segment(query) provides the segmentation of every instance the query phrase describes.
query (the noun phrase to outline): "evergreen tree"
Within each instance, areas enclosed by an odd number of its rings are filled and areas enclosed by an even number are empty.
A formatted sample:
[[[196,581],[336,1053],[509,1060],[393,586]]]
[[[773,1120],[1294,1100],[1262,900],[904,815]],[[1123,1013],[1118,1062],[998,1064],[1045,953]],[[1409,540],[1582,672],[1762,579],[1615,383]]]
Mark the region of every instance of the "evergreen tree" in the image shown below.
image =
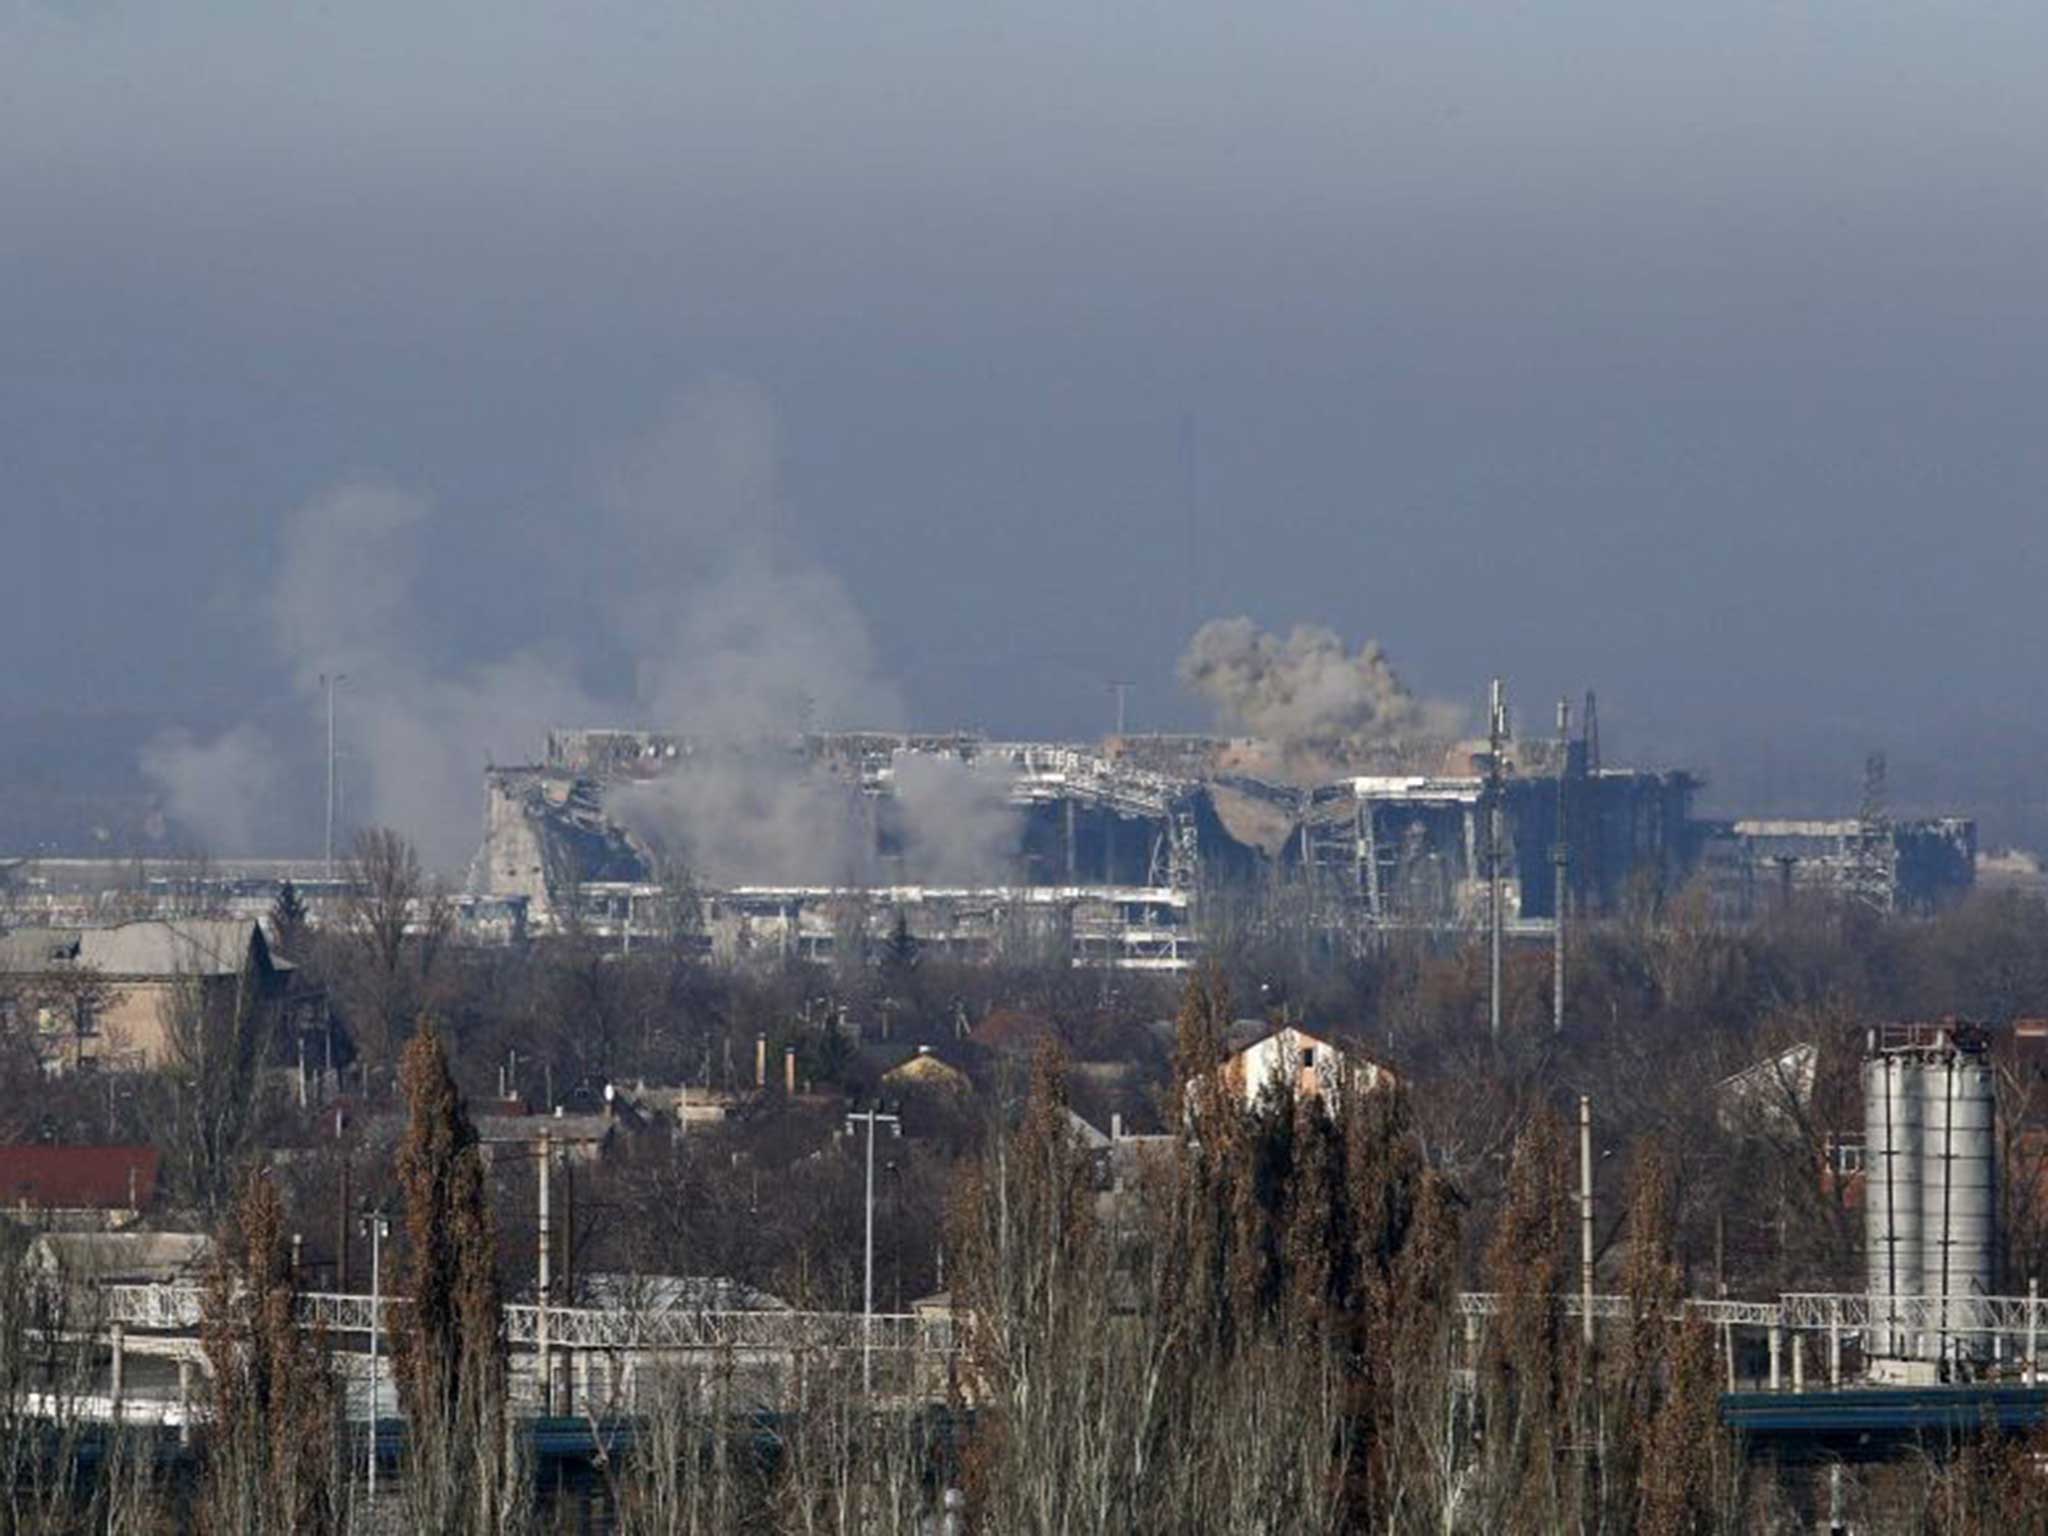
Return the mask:
[[[899,908],[895,914],[892,930],[882,949],[881,962],[884,973],[893,983],[906,980],[919,964],[919,942],[909,928],[906,914]]]
[[[288,877],[281,884],[269,910],[271,932],[276,950],[285,957],[296,959],[301,957],[308,926],[307,909],[293,882]]]

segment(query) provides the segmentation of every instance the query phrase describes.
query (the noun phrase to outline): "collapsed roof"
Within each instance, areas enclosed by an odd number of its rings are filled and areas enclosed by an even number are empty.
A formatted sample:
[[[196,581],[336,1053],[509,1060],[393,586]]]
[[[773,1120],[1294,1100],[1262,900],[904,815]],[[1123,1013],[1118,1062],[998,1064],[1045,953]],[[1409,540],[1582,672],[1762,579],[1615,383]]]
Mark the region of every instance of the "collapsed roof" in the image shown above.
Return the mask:
[[[1484,742],[1274,742],[1218,736],[1118,736],[1094,744],[1000,741],[962,733],[816,732],[769,741],[735,742],[629,729],[552,731],[543,763],[489,770],[486,836],[471,877],[478,894],[524,895],[541,924],[568,892],[603,884],[660,884],[669,869],[687,869],[698,888],[808,890],[885,887],[1194,889],[1225,886],[1269,874],[1298,877],[1377,923],[1469,921],[1497,862],[1515,919],[1547,922],[1555,905],[1555,847],[1569,837],[1569,898],[1588,912],[1617,910],[1632,881],[1670,888],[1702,869],[1747,868],[1762,840],[1692,814],[1698,780],[1687,772],[1601,769],[1583,741],[1511,743],[1495,772]],[[1967,886],[1975,827],[1955,819],[1939,823],[1886,822],[1883,835],[1912,850],[1931,837],[1958,856],[1891,860],[1900,881],[1922,872],[1943,891]],[[1497,797],[1503,812],[1497,848],[1483,808]],[[1747,874],[1730,888],[1753,906],[1757,882]]]

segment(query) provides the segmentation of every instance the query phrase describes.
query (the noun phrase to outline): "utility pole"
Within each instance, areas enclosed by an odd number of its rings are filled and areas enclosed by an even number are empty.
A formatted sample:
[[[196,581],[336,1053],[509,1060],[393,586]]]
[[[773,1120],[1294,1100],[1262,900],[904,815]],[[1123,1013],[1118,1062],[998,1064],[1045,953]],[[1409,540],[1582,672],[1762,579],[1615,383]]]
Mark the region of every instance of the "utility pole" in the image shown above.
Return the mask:
[[[1199,589],[1199,551],[1196,496],[1197,478],[1196,453],[1196,423],[1192,413],[1183,413],[1180,422],[1179,440],[1183,523],[1184,527],[1184,565],[1181,598],[1181,626],[1184,644],[1194,634],[1202,599]]]
[[[369,1505],[374,1513],[378,1475],[378,1449],[377,1440],[381,1391],[379,1364],[379,1344],[381,1313],[381,1242],[389,1233],[388,1219],[380,1208],[364,1214],[363,1225],[372,1245],[372,1282],[369,1339],[369,1385],[367,1481]]]
[[[1553,847],[1554,881],[1553,1032],[1562,1035],[1565,1025],[1566,937],[1568,877],[1567,805],[1570,762],[1570,703],[1561,697],[1557,705],[1558,783],[1555,842]]]
[[[1490,947],[1490,1025],[1492,1038],[1497,1044],[1502,1034],[1503,885],[1502,878],[1502,801],[1504,797],[1504,751],[1509,736],[1505,683],[1498,677],[1491,682],[1489,717],[1489,754],[1486,787]]]
[[[565,1155],[563,1162],[562,1232],[559,1281],[563,1289],[565,1306],[575,1306],[574,1272],[575,1192],[573,1159]],[[570,1374],[573,1383],[573,1365]]]
[[[324,861],[327,878],[331,881],[334,874],[334,846],[336,777],[335,690],[347,680],[347,673],[323,673],[318,677],[326,697],[326,816]]]
[[[551,1271],[550,1174],[552,1159],[552,1134],[544,1128],[539,1137],[538,1209],[538,1253],[536,1341],[539,1376],[539,1399],[542,1416],[548,1416],[552,1410],[552,1369],[548,1306],[550,1297]]]
[[[1580,1123],[1581,1185],[1580,1191],[1582,1339],[1589,1350],[1594,1342],[1594,1247],[1592,1125],[1590,1097],[1582,1094],[1579,1101]]]
[[[862,1353],[864,1402],[871,1405],[872,1395],[871,1365],[872,1361],[873,1284],[874,1272],[874,1222],[875,1114],[872,1106],[867,1116],[865,1160],[864,1278],[863,1285],[863,1340]]]
[[[875,1185],[874,1139],[877,1121],[887,1122],[892,1128],[892,1134],[901,1138],[901,1120],[898,1114],[882,1114],[872,1105],[868,1110],[847,1116],[849,1132],[856,1121],[865,1121],[865,1209],[862,1373],[864,1397],[872,1397],[872,1333],[873,1311]]]
[[[349,1153],[343,1151],[339,1178],[340,1188],[336,1277],[335,1291],[347,1294],[350,1282],[349,1259],[349,1247],[351,1196],[350,1182],[351,1170]]]

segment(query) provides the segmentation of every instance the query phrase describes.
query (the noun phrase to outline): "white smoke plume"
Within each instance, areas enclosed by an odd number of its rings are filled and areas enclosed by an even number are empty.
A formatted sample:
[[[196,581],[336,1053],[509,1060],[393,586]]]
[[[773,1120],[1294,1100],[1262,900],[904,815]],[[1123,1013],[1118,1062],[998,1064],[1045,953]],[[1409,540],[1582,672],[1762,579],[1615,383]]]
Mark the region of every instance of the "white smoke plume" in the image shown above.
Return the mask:
[[[605,796],[605,811],[645,846],[681,860],[697,880],[712,885],[864,885],[873,880],[872,837],[859,791],[807,767],[787,746],[761,742],[702,752],[677,772],[662,777],[616,785]]]
[[[601,515],[607,546],[627,561],[610,602],[620,637],[639,661],[634,693],[640,717],[692,735],[738,739],[790,734],[809,723],[895,727],[905,714],[898,693],[881,677],[867,625],[841,581],[806,554],[777,485],[775,416],[762,394],[737,380],[715,379],[691,391],[607,479]]]
[[[611,786],[604,799],[606,812],[646,847],[680,858],[698,878],[711,884],[866,886],[871,884],[986,885],[1013,879],[1023,820],[1009,800],[1010,774],[934,753],[898,752],[892,763],[893,796],[885,806],[872,805],[856,786],[805,760],[786,738],[729,741],[700,750],[670,774]],[[897,854],[886,859],[877,852],[877,818],[892,827]]]
[[[422,543],[433,508],[417,497],[382,486],[343,487],[297,510],[286,525],[282,560],[271,600],[271,619],[279,650],[315,712],[324,707],[321,673],[345,677],[337,692],[350,822],[390,824],[415,841],[433,867],[453,871],[474,851],[480,826],[480,773],[490,753],[530,751],[550,724],[591,705],[564,666],[536,654],[520,654],[463,669],[437,665],[424,615]]]
[[[1454,706],[1419,698],[1404,684],[1375,641],[1350,652],[1337,632],[1323,626],[1299,625],[1283,641],[1246,617],[1211,620],[1198,630],[1178,664],[1180,680],[1211,703],[1223,725],[1288,746],[1315,743],[1341,743],[1358,748],[1455,736],[1461,714]]]
[[[893,779],[903,838],[902,878],[910,882],[937,885],[981,885],[1005,883],[1015,878],[1015,860],[1022,838],[1022,818],[1009,801],[1011,775],[999,769],[973,766],[954,757],[922,752],[899,752],[893,760]]]
[[[475,852],[482,829],[482,771],[488,761],[531,760],[551,725],[639,719],[699,736],[744,739],[790,735],[807,723],[895,725],[903,712],[894,691],[879,676],[867,627],[841,583],[800,551],[776,487],[774,414],[756,390],[717,379],[685,393],[655,431],[601,473],[594,507],[559,521],[570,529],[549,591],[513,590],[542,635],[557,608],[579,608],[637,662],[632,677],[612,693],[585,688],[574,658],[530,649],[483,664],[449,662],[436,646],[427,577],[477,579],[470,571],[430,571],[424,557],[435,510],[423,497],[369,482],[339,487],[288,516],[268,612],[279,655],[307,700],[307,742],[321,735],[322,674],[348,676],[338,695],[349,824],[388,823],[415,841],[430,864],[452,874]],[[750,774],[737,783],[706,783],[681,802],[640,807],[686,855],[716,866],[784,870],[837,861],[839,813],[810,805],[816,789]],[[285,785],[321,772],[303,748],[288,764],[270,753],[264,735],[241,725],[209,741],[170,735],[151,743],[143,765],[175,815],[225,856],[249,851],[252,829],[276,821]]]
[[[275,802],[279,774],[277,754],[267,735],[254,725],[240,724],[209,741],[202,743],[182,728],[159,734],[142,749],[142,771],[163,797],[169,814],[208,849],[234,849],[250,847],[258,835],[259,820]]]

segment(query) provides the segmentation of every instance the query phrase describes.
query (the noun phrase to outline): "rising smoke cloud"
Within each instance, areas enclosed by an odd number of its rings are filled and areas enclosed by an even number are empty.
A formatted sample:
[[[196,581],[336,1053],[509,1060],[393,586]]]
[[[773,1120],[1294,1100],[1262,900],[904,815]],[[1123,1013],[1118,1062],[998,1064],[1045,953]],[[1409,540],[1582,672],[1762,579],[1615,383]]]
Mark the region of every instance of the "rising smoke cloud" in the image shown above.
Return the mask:
[[[954,757],[923,753],[899,753],[894,760],[893,779],[903,838],[901,877],[911,882],[938,885],[980,885],[1002,883],[1014,877],[1014,861],[1022,836],[1022,817],[1008,799],[1012,776],[997,768],[972,766]]]
[[[606,812],[644,847],[681,860],[698,880],[714,885],[863,885],[874,879],[871,835],[859,792],[807,767],[786,745],[765,741],[743,742],[697,754],[683,769],[667,776],[613,786],[604,799]]]
[[[697,877],[712,884],[865,886],[880,883],[987,885],[1010,880],[1022,833],[1022,817],[1009,801],[1010,774],[937,754],[904,751],[893,759],[893,796],[885,811],[872,806],[858,787],[806,762],[786,739],[731,740],[698,752],[677,773],[614,785],[605,795],[605,811],[645,847],[681,858]],[[875,817],[883,816],[894,834],[895,852],[885,857],[877,851]]]
[[[142,770],[158,789],[178,823],[208,848],[246,848],[258,837],[258,819],[274,804],[278,790],[278,755],[268,735],[255,725],[240,724],[205,742],[182,729],[169,730],[152,739],[142,750]]]
[[[882,675],[867,624],[841,580],[807,555],[778,484],[776,417],[763,394],[741,381],[719,377],[693,389],[606,473],[600,515],[615,577],[606,605],[621,643],[637,658],[633,697],[641,718],[703,736],[736,739],[787,733],[808,723],[896,726],[906,713],[900,695]]]
[[[1300,624],[1283,640],[1244,617],[1211,620],[1198,630],[1178,664],[1181,681],[1211,704],[1224,727],[1247,732],[1285,746],[1339,742],[1353,747],[1374,747],[1455,736],[1461,718],[1457,707],[1417,697],[1403,682],[1378,645],[1370,640],[1351,652],[1334,629]]]
[[[881,672],[867,625],[841,581],[805,554],[777,482],[776,417],[764,395],[742,381],[713,377],[684,392],[653,427],[599,466],[591,507],[570,518],[549,591],[515,591],[542,634],[557,611],[581,611],[607,647],[634,658],[630,676],[609,692],[583,685],[607,660],[530,648],[483,663],[450,663],[427,620],[433,571],[425,559],[436,511],[429,500],[400,487],[366,482],[340,486],[298,507],[283,521],[278,568],[266,602],[277,658],[306,699],[306,741],[319,740],[323,673],[348,675],[339,696],[349,824],[390,824],[415,841],[431,865],[452,874],[474,854],[480,835],[484,764],[535,757],[549,725],[634,720],[733,745],[672,778],[615,792],[610,808],[635,831],[718,880],[832,882],[870,877],[864,819],[845,786],[804,769],[785,745],[804,726],[898,726],[906,712]],[[319,767],[248,724],[205,740],[174,732],[149,743],[142,764],[173,818],[225,856],[250,851],[255,828],[288,822],[286,786],[319,781]],[[976,820],[978,797],[930,790],[911,775],[911,840],[931,869],[980,867],[991,836]]]
[[[319,737],[324,673],[343,679],[336,697],[345,754],[340,768],[348,823],[389,823],[413,839],[433,866],[454,871],[473,852],[480,823],[477,784],[488,751],[537,742],[546,725],[591,707],[566,667],[536,654],[520,653],[468,668],[436,667],[422,598],[423,543],[434,509],[424,498],[384,485],[351,483],[296,508],[283,524],[280,559],[266,603],[277,656],[308,704],[306,741]],[[272,737],[245,723],[205,741],[179,731],[157,738],[143,752],[143,768],[176,821],[206,839],[210,851],[230,855],[250,851],[252,829],[282,820],[277,802],[294,768],[303,780],[321,777],[318,767],[279,751]]]

